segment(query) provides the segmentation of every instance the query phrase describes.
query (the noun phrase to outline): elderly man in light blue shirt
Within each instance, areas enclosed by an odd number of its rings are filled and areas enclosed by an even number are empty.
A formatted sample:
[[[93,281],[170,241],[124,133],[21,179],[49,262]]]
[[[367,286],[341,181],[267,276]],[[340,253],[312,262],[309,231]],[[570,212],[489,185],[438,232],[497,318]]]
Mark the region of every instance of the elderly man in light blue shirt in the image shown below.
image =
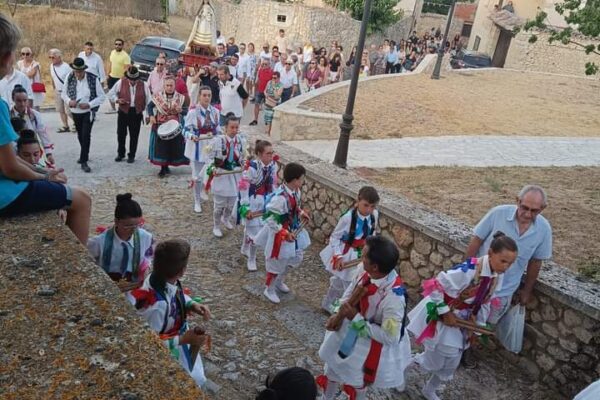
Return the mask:
[[[466,257],[482,256],[487,253],[494,234],[499,230],[516,241],[518,248],[518,258],[505,273],[502,287],[498,294],[502,304],[500,308],[491,312],[490,323],[497,323],[509,308],[513,294],[517,291],[517,301],[525,306],[529,301],[543,261],[552,258],[552,230],[550,224],[541,214],[547,204],[546,194],[541,187],[533,185],[527,185],[520,191],[516,205],[503,205],[492,208],[474,228],[474,233],[466,252]],[[526,276],[525,281],[519,290],[524,272]]]

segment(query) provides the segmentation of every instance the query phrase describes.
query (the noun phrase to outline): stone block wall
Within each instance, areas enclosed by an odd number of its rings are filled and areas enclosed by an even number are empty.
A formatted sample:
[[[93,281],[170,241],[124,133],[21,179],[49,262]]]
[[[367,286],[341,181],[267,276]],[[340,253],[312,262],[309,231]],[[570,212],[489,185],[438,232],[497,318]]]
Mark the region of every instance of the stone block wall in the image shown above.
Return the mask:
[[[600,376],[600,285],[583,282],[567,269],[550,262],[545,264],[535,288],[534,297],[528,306],[523,352],[517,356],[504,350],[498,350],[512,364],[552,388],[566,398],[570,398]],[[408,288],[409,296],[413,302],[418,302],[421,282],[462,261],[471,232],[470,227],[449,217],[412,203],[406,199],[377,188],[382,199],[378,208],[380,212],[380,226],[382,234],[394,240],[400,250],[400,261],[397,269]],[[307,175],[303,192],[303,203],[313,217],[310,228],[314,246],[324,246],[324,242],[334,228],[341,214],[351,207],[360,187],[371,184],[349,171],[340,169],[283,144],[277,144],[275,148],[283,163],[298,162],[307,167]]]
[[[549,33],[541,32],[536,33],[539,39],[534,43],[528,43],[531,33],[525,32],[521,32],[512,39],[504,67],[514,69],[545,72],[578,76],[585,76],[585,64],[594,60],[595,55],[586,55],[582,47],[571,44],[565,45],[559,42],[548,43]],[[591,44],[600,45],[600,40],[592,40],[583,37],[573,39],[584,45]],[[596,75],[593,79],[600,79],[600,75]]]
[[[0,349],[0,399],[15,399],[204,399],[203,394],[189,375],[171,356],[159,338],[135,312],[124,296],[101,268],[94,264],[85,247],[80,244],[54,211],[0,220]]]
[[[282,3],[274,1],[256,0],[245,0],[237,3],[225,0],[211,0],[217,16],[217,27],[225,37],[235,36],[237,42],[253,42],[258,52],[263,42],[269,42],[272,46],[279,29],[285,29],[289,41],[289,45],[294,47],[303,46],[306,42],[310,42],[316,47],[325,47],[329,49],[332,40],[338,40],[344,49],[344,53],[349,55],[352,48],[357,43],[360,26],[360,21],[354,20],[347,14],[328,7],[319,7],[312,3]],[[407,37],[413,20],[410,16],[387,28],[384,34],[368,37],[366,43],[381,43],[383,35],[395,38]],[[203,0],[178,0],[179,4],[176,8],[176,13],[183,16],[191,17],[195,16]],[[285,21],[278,20],[278,16],[285,16]]]

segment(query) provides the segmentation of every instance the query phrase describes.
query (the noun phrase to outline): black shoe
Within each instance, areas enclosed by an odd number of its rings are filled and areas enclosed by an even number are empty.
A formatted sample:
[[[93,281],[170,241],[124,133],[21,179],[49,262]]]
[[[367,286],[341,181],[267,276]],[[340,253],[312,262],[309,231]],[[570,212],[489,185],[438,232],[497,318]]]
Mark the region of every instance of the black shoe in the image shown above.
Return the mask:
[[[474,350],[471,348],[467,348],[463,353],[461,360],[461,364],[467,369],[473,369],[477,367],[477,361],[475,357]]]
[[[253,126],[257,125],[258,121],[257,123],[257,120],[254,120],[248,125]]]
[[[88,166],[87,162],[82,162],[81,165],[82,170],[87,173],[90,173],[91,172],[91,168]]]
[[[159,173],[158,172],[158,177],[160,178],[164,178],[166,176],[167,172],[167,171],[166,167],[161,167],[161,169]]]
[[[120,162],[124,160],[124,156],[119,156],[121,155],[117,156],[115,159],[115,162]]]
[[[135,159],[134,157],[128,157],[127,162],[127,163],[131,164],[134,163]]]
[[[171,174],[172,172],[168,166],[166,167],[165,168],[166,174]]]
[[[81,160],[79,159],[77,159],[77,163],[80,164],[81,164]]]

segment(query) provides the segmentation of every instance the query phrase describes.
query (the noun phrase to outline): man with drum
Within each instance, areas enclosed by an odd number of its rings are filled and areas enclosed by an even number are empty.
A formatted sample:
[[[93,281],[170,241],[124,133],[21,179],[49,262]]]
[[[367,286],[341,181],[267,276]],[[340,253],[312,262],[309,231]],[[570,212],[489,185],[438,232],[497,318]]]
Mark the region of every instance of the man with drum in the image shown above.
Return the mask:
[[[125,158],[127,133],[129,129],[129,152],[127,155],[127,163],[134,163],[140,130],[143,118],[143,113],[147,106],[151,98],[148,84],[142,81],[138,70],[135,66],[131,66],[125,72],[124,77],[119,80],[108,93],[108,99],[118,105],[117,133],[118,145],[118,154],[114,161],[120,162]]]
[[[172,76],[167,76],[164,80],[163,92],[154,94],[147,108],[147,112],[150,117],[151,131],[149,154],[149,159],[152,164],[162,167],[158,175],[161,179],[171,172],[168,166],[179,166],[189,164],[189,160],[184,156],[185,141],[181,133],[181,114],[184,106],[187,106],[185,97],[175,91],[175,78]]]

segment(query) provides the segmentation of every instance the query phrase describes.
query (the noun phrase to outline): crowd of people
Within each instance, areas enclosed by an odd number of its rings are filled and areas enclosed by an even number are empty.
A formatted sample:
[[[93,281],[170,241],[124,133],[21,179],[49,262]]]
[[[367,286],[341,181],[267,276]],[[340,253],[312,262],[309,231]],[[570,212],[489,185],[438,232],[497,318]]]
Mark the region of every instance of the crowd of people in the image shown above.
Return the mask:
[[[272,119],[272,108],[295,95],[342,79],[347,66],[359,66],[362,73],[395,73],[412,70],[423,54],[440,48],[435,32],[420,39],[415,34],[398,45],[391,41],[362,54],[360,62],[352,50],[346,59],[340,46],[333,41],[331,49],[314,49],[309,45],[290,53],[283,29],[272,48],[266,42],[258,56],[253,45],[220,40],[219,49],[224,58],[206,67],[190,68],[171,75],[166,57],[160,55],[146,83],[123,49],[124,40],[116,39],[107,75],[90,42],[84,43],[84,50],[70,65],[63,62],[59,49],[49,51],[57,109],[64,125],[59,131],[67,132],[72,118],[81,146],[79,162],[87,173],[91,131],[98,108],[107,97],[117,115],[117,161],[135,162],[140,125],[146,117],[151,125],[150,161],[161,167],[159,176],[169,175],[169,167],[191,163],[194,213],[202,213],[203,202],[212,196],[213,235],[218,238],[236,233],[236,225],[244,225],[241,252],[247,259],[247,272],[256,272],[258,253],[264,260],[266,275],[263,298],[278,305],[282,294],[291,292],[285,278],[302,266],[304,253],[312,244],[307,229],[312,217],[303,203],[302,192],[306,171],[299,163],[286,163],[279,183],[277,159],[270,141],[256,140],[251,157],[248,138],[240,132],[240,119],[247,101],[255,101],[255,124],[262,104],[267,126]],[[552,256],[552,234],[549,222],[541,215],[548,202],[543,188],[527,185],[519,193],[516,204],[495,207],[476,225],[464,262],[423,282],[423,300],[409,312],[403,282],[396,269],[401,254],[394,242],[379,234],[378,191],[369,185],[360,190],[353,206],[343,214],[321,253],[322,266],[332,275],[322,302],[322,308],[329,316],[319,354],[324,364],[324,373],[315,378],[307,370],[295,367],[280,371],[255,398],[260,399],[301,400],[316,399],[319,388],[326,400],[334,399],[342,390],[352,399],[366,399],[368,388],[405,388],[404,374],[414,363],[431,376],[421,391],[428,400],[436,400],[441,383],[452,379],[461,361],[473,368],[467,351],[483,331],[498,323],[514,302],[524,305],[529,302],[542,262]],[[30,87],[39,80],[40,67],[29,48],[21,49],[23,73],[14,69],[14,53],[21,36],[18,28],[0,13],[0,77],[3,81],[0,104],[0,217],[47,210],[60,210],[68,225],[102,270],[106,272],[199,386],[206,384],[201,354],[211,348],[210,336],[202,326],[191,327],[187,316],[197,314],[207,321],[212,314],[201,298],[190,295],[181,285],[191,251],[190,244],[180,238],[155,243],[153,234],[143,228],[143,209],[130,193],[117,194],[113,225],[89,239],[91,197],[83,190],[69,185],[63,170],[55,167],[52,144],[40,113],[35,108],[41,98]],[[411,354],[410,337],[425,347],[420,354]],[[127,153],[126,136],[131,136]]]

